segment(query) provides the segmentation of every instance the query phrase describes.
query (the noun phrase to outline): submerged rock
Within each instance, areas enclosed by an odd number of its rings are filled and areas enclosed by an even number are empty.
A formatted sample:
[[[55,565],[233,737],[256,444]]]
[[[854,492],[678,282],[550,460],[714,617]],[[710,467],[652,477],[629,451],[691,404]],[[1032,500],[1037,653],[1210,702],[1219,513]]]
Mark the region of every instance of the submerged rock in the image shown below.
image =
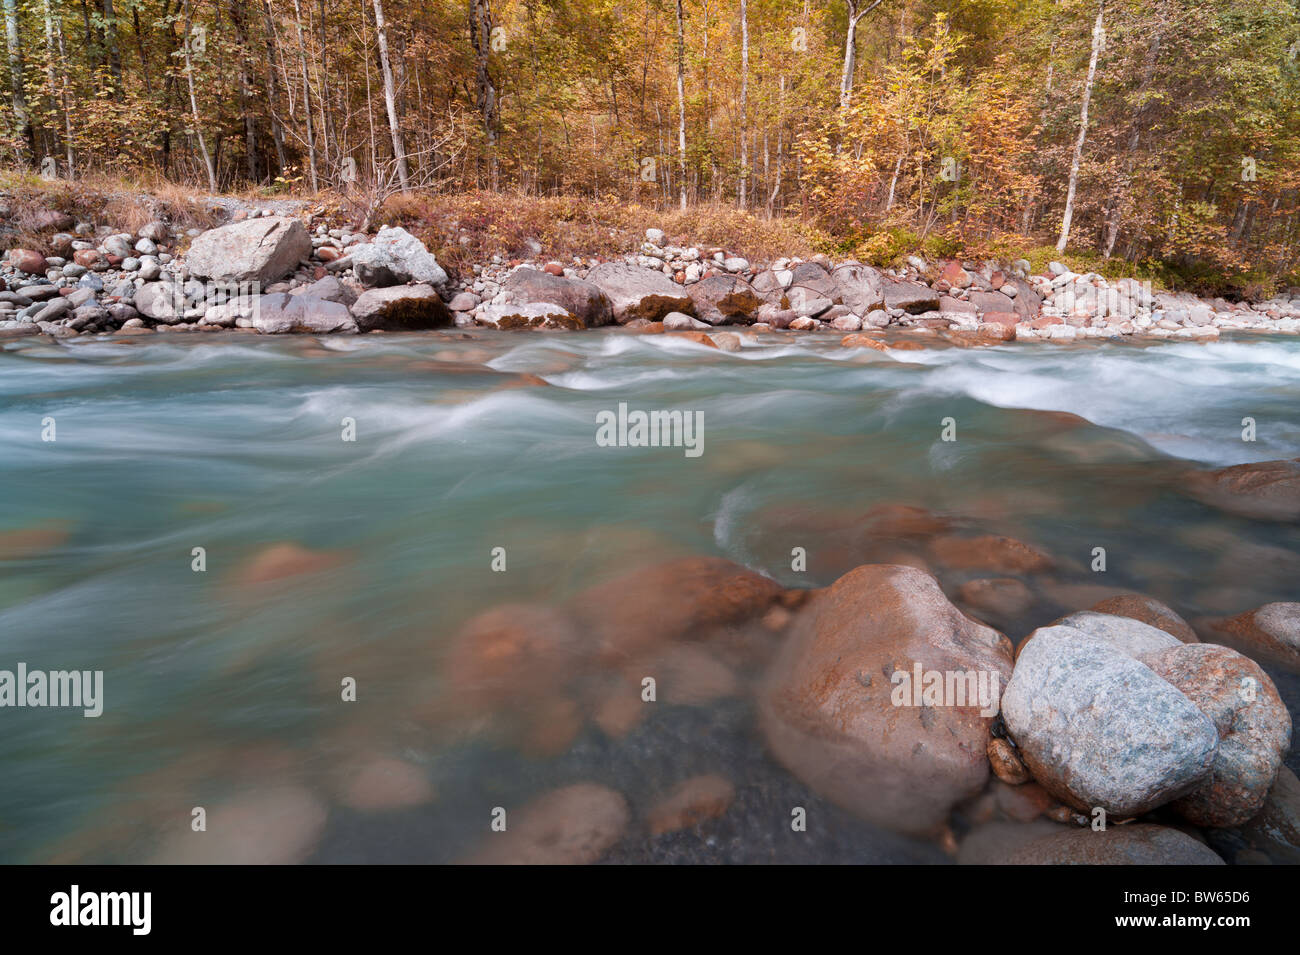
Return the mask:
[[[1177,829],[1151,824],[1134,824],[1121,826],[1109,826],[1103,831],[1095,831],[1090,828],[1067,829],[1035,838],[996,862],[1015,865],[1224,865],[1223,859],[1207,846]]]
[[[735,788],[730,781],[718,775],[711,774],[692,777],[679,784],[648,811],[646,822],[652,836],[688,828],[725,814],[735,798]]]
[[[622,838],[630,820],[629,810],[623,796],[610,788],[592,783],[579,783],[541,795],[519,810],[507,813],[505,832],[490,832],[481,848],[464,861],[473,864],[530,864],[553,865],[589,864],[597,861]]]
[[[1283,766],[1270,790],[1260,811],[1240,829],[1241,833],[1252,845],[1263,850],[1271,857],[1293,864],[1300,864],[1300,781],[1290,769]]]
[[[1006,573],[1033,573],[1049,569],[1053,566],[1052,558],[1032,546],[1013,538],[995,535],[973,537],[943,536],[931,541],[931,552],[938,562],[954,569],[991,570]]]
[[[783,591],[776,582],[725,559],[713,557],[692,557],[647,567],[594,586],[575,596],[569,607],[595,642],[597,654],[605,660],[625,658],[687,636],[698,638],[710,629],[761,617]]]
[[[1288,602],[1275,602],[1237,616],[1208,622],[1208,637],[1233,647],[1259,661],[1276,666],[1294,673],[1300,673],[1300,603]]]
[[[421,768],[403,760],[380,755],[340,768],[338,775],[338,800],[343,806],[360,811],[385,811],[412,807],[430,802],[435,797],[435,789]]]
[[[896,672],[910,676],[915,670],[984,675],[987,687],[1000,689],[1011,672],[1010,644],[1001,634],[966,617],[946,600],[936,580],[922,571],[901,565],[866,565],[844,575],[805,608],[771,666],[760,693],[761,724],[769,746],[783,764],[821,795],[875,823],[910,832],[931,832],[942,824],[955,804],[981,790],[989,776],[988,747],[992,715],[983,715],[979,700],[943,700],[947,705],[916,705],[895,693],[904,681],[893,679]],[[986,700],[995,711],[997,700]]]
[[[153,864],[252,865],[283,865],[303,862],[310,854],[325,826],[328,814],[327,806],[309,791],[296,785],[283,785],[242,794],[213,808],[207,813],[206,831],[196,832],[190,829],[187,814],[182,820],[183,830],[172,834],[149,861]]]
[[[1191,490],[1200,499],[1231,513],[1255,519],[1300,522],[1300,459],[1243,464],[1193,475],[1190,481]]]

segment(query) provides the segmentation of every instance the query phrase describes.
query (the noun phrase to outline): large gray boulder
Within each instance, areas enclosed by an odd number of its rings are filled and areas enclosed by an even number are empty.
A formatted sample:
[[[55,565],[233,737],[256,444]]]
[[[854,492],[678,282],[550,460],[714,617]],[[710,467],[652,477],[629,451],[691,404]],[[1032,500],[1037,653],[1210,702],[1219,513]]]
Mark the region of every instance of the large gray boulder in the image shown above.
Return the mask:
[[[447,281],[447,275],[421,241],[401,227],[387,227],[380,230],[371,242],[349,248],[349,258],[359,280],[365,287],[385,287],[409,283],[440,285]]]
[[[868,265],[857,263],[846,263],[836,268],[832,275],[839,290],[841,302],[859,316],[866,316],[870,311],[885,308],[882,272]]]
[[[762,303],[748,282],[738,276],[727,274],[718,274],[706,278],[691,286],[688,293],[695,306],[695,312],[698,318],[710,325],[749,324],[753,322],[755,313]]]
[[[939,294],[928,286],[919,282],[889,280],[884,285],[883,294],[886,307],[899,309],[912,314],[920,314],[939,309]]]
[[[482,304],[472,313],[477,324],[502,330],[520,329],[581,330],[584,326],[582,320],[560,305],[542,302],[522,304]]]
[[[355,333],[359,330],[358,325],[345,305],[319,297],[281,293],[259,295],[249,325],[266,334],[282,334],[294,332],[323,333]]]
[[[598,265],[587,274],[587,281],[599,288],[611,302],[614,320],[621,325],[638,319],[658,321],[673,311],[694,314],[694,306],[689,295],[683,287],[678,285],[661,272],[619,262],[611,262]]]
[[[300,262],[308,258],[312,249],[310,236],[300,221],[286,217],[259,217],[208,230],[194,239],[185,258],[190,274],[198,278],[219,281],[243,282],[256,281],[265,287],[293,272]]]
[[[450,312],[432,285],[417,285],[370,289],[358,296],[351,310],[359,330],[363,332],[375,330],[398,331],[424,330],[444,327],[453,323]]]
[[[545,303],[558,306],[580,319],[586,327],[596,327],[611,324],[614,319],[612,306],[609,299],[602,290],[590,282],[554,275],[534,268],[520,268],[507,277],[502,287],[511,301],[516,304]]]
[[[1139,646],[1153,650],[1184,646],[1171,635],[1126,618],[1098,621],[1104,614],[1078,614],[1059,625],[1038,629],[1022,648],[1002,703],[1003,719],[1033,777],[1056,798],[1087,814],[1099,806],[1118,819],[1134,817],[1189,793],[1208,778],[1219,746],[1215,724],[1185,695],[1131,654]]]
[[[182,284],[175,282],[152,282],[144,285],[136,291],[133,300],[134,308],[144,317],[163,324],[175,324],[183,319],[186,306],[186,298]]]

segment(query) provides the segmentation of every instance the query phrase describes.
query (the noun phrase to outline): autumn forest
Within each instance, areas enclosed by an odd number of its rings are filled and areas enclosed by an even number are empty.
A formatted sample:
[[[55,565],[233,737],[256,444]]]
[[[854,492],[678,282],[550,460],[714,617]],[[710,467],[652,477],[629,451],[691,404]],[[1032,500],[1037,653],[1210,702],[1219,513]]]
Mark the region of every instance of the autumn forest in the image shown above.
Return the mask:
[[[723,203],[763,217],[796,216],[816,223],[844,249],[879,258],[913,247],[943,254],[1034,244],[1081,250],[1099,260],[1158,261],[1187,269],[1293,280],[1300,256],[1300,6],[1293,0],[312,0],[4,0],[8,65],[0,145],[6,163],[51,178],[117,177],[127,181],[180,183],[205,192],[255,190],[276,193],[492,190],[528,196],[569,196],[670,208]]]

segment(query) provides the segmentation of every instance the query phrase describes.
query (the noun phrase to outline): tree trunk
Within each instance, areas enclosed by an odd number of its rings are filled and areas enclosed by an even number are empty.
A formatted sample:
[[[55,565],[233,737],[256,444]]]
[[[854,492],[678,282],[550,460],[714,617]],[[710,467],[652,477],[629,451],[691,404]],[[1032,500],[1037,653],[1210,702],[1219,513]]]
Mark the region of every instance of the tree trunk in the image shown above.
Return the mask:
[[[741,82],[740,105],[741,128],[740,133],[741,151],[738,190],[738,204],[740,209],[745,209],[747,204],[748,166],[749,162],[748,143],[749,132],[747,106],[748,65],[749,41],[746,0],[740,0],[741,30],[742,41],[741,58]]]
[[[1147,112],[1146,106],[1142,101],[1151,84],[1163,37],[1164,24],[1160,23],[1148,48],[1144,64],[1143,76],[1137,94],[1138,104],[1135,112],[1133,126],[1126,150],[1123,173],[1117,181],[1108,204],[1106,218],[1107,224],[1104,257],[1110,259],[1119,233],[1122,216],[1120,208],[1121,200],[1131,181],[1134,154],[1138,145]]]
[[[475,83],[476,105],[480,113],[489,154],[489,162],[493,186],[497,186],[497,164],[496,149],[499,108],[496,88],[489,70],[489,58],[491,50],[492,21],[488,0],[470,0],[470,40],[475,53]],[[615,100],[614,110],[617,116],[617,105]]]
[[[398,177],[403,191],[409,189],[409,168],[397,112],[395,88],[388,48],[387,33],[382,0],[373,0],[378,45],[381,68],[384,84],[385,102],[394,158],[397,164]]]
[[[687,148],[686,135],[686,116],[684,86],[685,58],[684,47],[684,21],[683,0],[676,1],[677,53],[677,94],[679,110],[678,135],[678,154],[680,189],[680,208],[684,211],[687,207],[687,188],[686,165]]]
[[[1060,235],[1056,247],[1058,252],[1064,251],[1067,245],[1073,216],[1073,207],[1082,152],[1086,140],[1088,119],[1088,112],[1096,71],[1097,64],[1104,36],[1103,30],[1104,0],[1101,0],[1092,36],[1091,54],[1081,104],[1079,133],[1074,149],[1067,189],[1067,194]]]
[[[267,83],[268,109],[273,142],[276,150],[277,168],[280,175],[284,175],[287,165],[283,128],[275,112],[280,97],[278,80],[279,72],[279,59],[275,41],[275,34],[272,26],[270,6],[268,0],[263,0],[263,10],[265,37],[267,53]]]
[[[313,122],[305,43],[299,0],[293,0],[299,51],[299,60],[302,84],[303,84],[305,127],[307,140],[310,178],[313,191],[319,191],[317,155]]]
[[[114,95],[120,97],[123,91],[122,68],[118,45],[117,23],[112,0],[102,0],[105,38],[110,69],[114,82]]]
[[[32,142],[32,129],[25,96],[21,40],[19,30],[18,10],[16,0],[4,0],[4,9],[8,59],[11,87],[11,101],[18,130],[22,136]],[[30,158],[35,159],[35,153],[33,148]]]
[[[217,179],[213,160],[208,150],[202,126],[196,98],[190,49],[191,12],[188,0],[185,2],[185,33],[182,47],[192,116],[195,134],[197,138],[207,174],[210,190],[214,193],[218,191]]]
[[[856,31],[859,21],[878,6],[882,0],[875,0],[866,9],[858,10],[859,0],[846,0],[848,19],[840,92],[840,109],[847,109],[850,104],[856,63]]]

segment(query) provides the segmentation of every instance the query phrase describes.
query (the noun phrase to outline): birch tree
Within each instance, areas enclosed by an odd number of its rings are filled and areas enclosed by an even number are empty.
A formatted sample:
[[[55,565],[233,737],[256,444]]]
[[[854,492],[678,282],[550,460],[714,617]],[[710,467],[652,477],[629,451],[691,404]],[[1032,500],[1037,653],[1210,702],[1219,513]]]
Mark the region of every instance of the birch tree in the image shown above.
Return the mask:
[[[1068,243],[1073,215],[1078,176],[1082,153],[1086,141],[1088,125],[1088,115],[1099,56],[1105,41],[1103,20],[1105,0],[1100,0],[1093,30],[1090,60],[1081,99],[1079,131],[1074,148],[1069,175],[1066,198],[1060,234],[1056,246],[1058,252],[1063,252]]]
[[[402,190],[408,190],[410,182],[410,174],[407,157],[397,112],[395,87],[388,45],[387,31],[382,4],[382,0],[373,0],[379,56],[384,86],[385,102],[394,158],[398,177]]]

